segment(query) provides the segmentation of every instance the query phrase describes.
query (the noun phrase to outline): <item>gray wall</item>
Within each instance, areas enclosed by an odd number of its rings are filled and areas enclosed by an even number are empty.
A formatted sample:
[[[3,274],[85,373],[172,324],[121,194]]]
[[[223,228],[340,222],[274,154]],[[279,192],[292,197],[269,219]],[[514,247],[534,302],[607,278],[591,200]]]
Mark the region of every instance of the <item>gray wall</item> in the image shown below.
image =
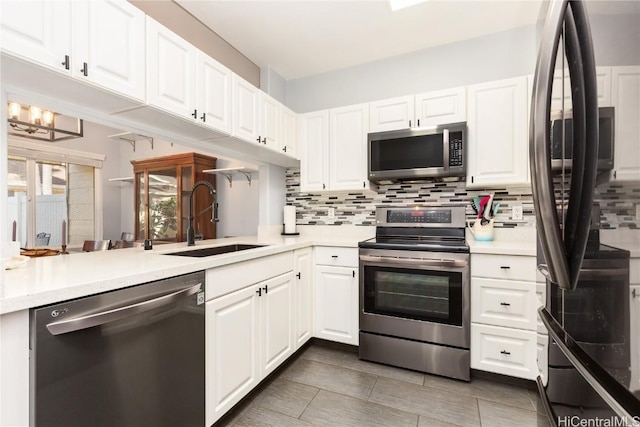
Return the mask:
[[[530,74],[534,72],[538,46],[542,25],[538,24],[432,48],[335,71],[287,81],[285,103],[296,112],[301,113],[435,90]],[[621,15],[591,15],[591,22],[597,66],[640,65],[640,19],[638,14]]]
[[[300,113],[382,99],[494,80],[532,73],[535,65],[536,33],[535,25],[520,28],[393,57],[336,71],[287,81],[286,104],[295,111]]]

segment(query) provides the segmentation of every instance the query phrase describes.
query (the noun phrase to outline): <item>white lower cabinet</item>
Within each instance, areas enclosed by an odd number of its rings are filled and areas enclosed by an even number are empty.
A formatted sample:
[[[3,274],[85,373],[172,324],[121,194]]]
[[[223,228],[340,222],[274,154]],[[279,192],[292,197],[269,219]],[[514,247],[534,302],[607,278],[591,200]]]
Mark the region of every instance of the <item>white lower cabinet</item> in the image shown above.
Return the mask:
[[[293,299],[293,272],[284,274],[206,302],[206,425],[211,425],[223,415],[263,379],[292,354],[294,350],[293,335],[294,322]]]
[[[538,375],[542,378],[543,385],[547,386],[548,370],[548,341],[549,339],[547,335],[537,334],[537,339],[536,358],[538,370]]]
[[[295,284],[293,293],[294,297],[293,309],[295,314],[294,324],[294,343],[296,350],[304,344],[313,336],[313,279],[312,248],[307,248],[294,251],[294,264]]]
[[[315,337],[353,345],[358,345],[359,322],[358,317],[359,304],[358,299],[358,287],[359,279],[357,262],[353,265],[353,259],[357,260],[357,249],[337,248],[318,248],[316,255],[317,262],[327,259],[337,260],[334,265],[328,265],[316,264],[314,290],[315,288]],[[345,264],[341,263],[341,257],[345,259]]]
[[[546,373],[546,348],[543,359],[538,341],[538,327],[537,310],[540,305],[535,278],[535,256],[517,256],[497,254],[471,254],[471,368],[505,375],[534,380],[543,369]]]
[[[537,352],[537,332],[517,329],[500,327],[478,324],[473,324],[471,330],[471,368],[532,380],[538,376],[538,368],[536,360]]]

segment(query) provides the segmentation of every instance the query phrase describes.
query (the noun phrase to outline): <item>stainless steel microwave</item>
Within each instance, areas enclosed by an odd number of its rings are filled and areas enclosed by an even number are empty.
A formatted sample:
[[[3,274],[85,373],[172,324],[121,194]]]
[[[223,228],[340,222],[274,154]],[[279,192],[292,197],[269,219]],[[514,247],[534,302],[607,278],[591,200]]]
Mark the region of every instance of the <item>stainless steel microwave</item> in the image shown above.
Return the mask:
[[[368,134],[368,176],[370,181],[382,183],[386,182],[409,181],[432,177],[462,176],[466,175],[466,122],[452,124],[374,133]]]
[[[552,170],[570,170],[572,163],[573,141],[573,129],[572,110],[564,111],[564,148],[563,150],[562,111],[554,111],[551,115],[551,146],[552,158],[551,162]],[[613,169],[614,143],[614,107],[601,107],[598,109],[599,115],[599,133],[598,156],[597,167],[598,171],[605,171]]]

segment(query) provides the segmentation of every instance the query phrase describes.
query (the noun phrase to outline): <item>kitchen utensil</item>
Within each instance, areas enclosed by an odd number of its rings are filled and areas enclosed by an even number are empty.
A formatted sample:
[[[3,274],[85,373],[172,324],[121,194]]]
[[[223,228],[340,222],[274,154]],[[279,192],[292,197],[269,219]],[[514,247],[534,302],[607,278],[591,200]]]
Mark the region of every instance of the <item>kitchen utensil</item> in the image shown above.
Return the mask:
[[[481,199],[479,209],[478,219],[482,218],[482,216],[484,209],[486,205],[489,200],[489,196],[485,196]]]
[[[490,194],[489,199],[485,207],[483,214],[483,218],[488,221],[489,220],[490,220],[492,216],[491,209],[493,201],[493,195],[491,195]]]
[[[492,216],[496,216],[500,206],[500,202],[496,202],[493,207]]]

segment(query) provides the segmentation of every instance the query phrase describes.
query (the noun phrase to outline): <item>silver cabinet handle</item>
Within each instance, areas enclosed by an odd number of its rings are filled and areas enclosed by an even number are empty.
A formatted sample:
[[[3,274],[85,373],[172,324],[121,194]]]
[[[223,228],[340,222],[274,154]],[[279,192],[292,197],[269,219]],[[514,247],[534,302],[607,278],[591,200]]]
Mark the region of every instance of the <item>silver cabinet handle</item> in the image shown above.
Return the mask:
[[[177,300],[194,294],[200,290],[202,283],[198,284],[155,298],[130,305],[74,318],[53,322],[46,325],[47,328],[52,335],[59,335],[120,320],[147,311],[169,304]]]
[[[460,267],[464,267],[468,265],[468,262],[464,260],[436,259],[403,258],[391,257],[383,257],[364,255],[360,255],[359,260],[367,262],[383,262],[389,264],[421,265],[425,266]]]
[[[636,291],[635,287],[632,291],[632,298],[634,298],[634,299],[639,296],[640,296]]]

